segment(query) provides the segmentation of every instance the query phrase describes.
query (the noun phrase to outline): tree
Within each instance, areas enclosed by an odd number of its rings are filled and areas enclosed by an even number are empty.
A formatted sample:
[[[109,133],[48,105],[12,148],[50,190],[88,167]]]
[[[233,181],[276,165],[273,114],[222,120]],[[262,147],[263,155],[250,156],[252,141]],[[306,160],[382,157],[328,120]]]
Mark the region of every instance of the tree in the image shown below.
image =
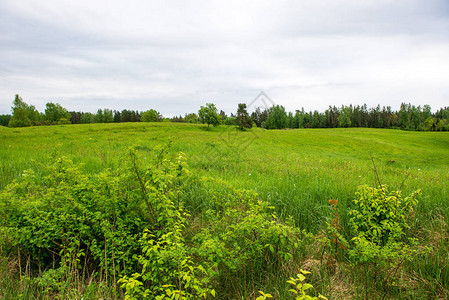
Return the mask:
[[[71,111],[69,112],[71,116],[70,118],[70,122],[73,124],[79,124],[81,119],[82,113],[80,112]]]
[[[120,111],[114,110],[114,118],[113,116],[114,122],[116,122],[117,123],[121,121],[121,115]]]
[[[103,112],[103,122],[106,123],[112,123],[114,120],[113,115],[113,111],[110,109],[104,109]]]
[[[85,124],[94,123],[95,119],[95,115],[91,113],[87,112],[86,113],[82,113],[80,119],[80,124]]]
[[[130,111],[126,109],[125,109],[123,110],[122,111],[120,117],[120,122],[130,122],[131,120],[131,111]]]
[[[341,111],[340,109],[340,114],[338,117],[338,119],[339,127],[351,127],[351,111],[350,107],[348,107],[342,106]]]
[[[210,103],[207,103],[206,106],[201,106],[198,112],[199,120],[202,124],[207,124],[209,129],[209,125],[218,126],[220,123],[220,118],[218,114],[217,109],[214,104]]]
[[[188,123],[198,123],[198,116],[194,113],[189,113],[191,114],[186,114],[184,118],[184,121]]]
[[[39,122],[39,113],[33,105],[29,105],[25,103],[19,95],[16,95],[13,103],[12,112],[12,116],[8,124],[9,127],[21,127],[30,126]]]
[[[320,114],[316,109],[313,113],[312,117],[311,126],[313,128],[320,128],[321,122]]]
[[[235,122],[236,120],[237,126],[238,126],[240,130],[244,130],[246,128],[251,128],[252,126],[252,121],[246,109],[246,104],[242,103],[238,104],[237,116]]]
[[[143,122],[156,122],[161,121],[162,117],[162,116],[160,113],[153,109],[151,109],[142,113],[141,120]]]
[[[223,110],[220,110],[219,117],[221,118],[221,122],[224,123],[228,116],[226,114]]]
[[[130,116],[130,122],[140,122],[140,115],[138,111],[131,111]]]
[[[257,107],[255,111],[251,114],[252,121],[257,124],[255,125],[258,127],[262,127],[262,123],[266,123],[269,114],[269,110],[265,108],[262,112],[261,107]]]
[[[98,109],[96,115],[94,117],[93,123],[104,123],[104,116],[103,111],[102,109]]]
[[[401,103],[401,104],[398,116],[399,116],[399,126],[403,129],[409,129],[410,127],[409,110],[410,112],[410,104]]]
[[[297,124],[297,128],[304,128],[305,126],[305,115],[307,115],[304,110],[304,108],[300,109],[302,110],[296,110],[295,117],[295,123]]]
[[[5,115],[0,115],[0,126],[8,126],[9,122],[11,118],[11,115],[3,114]]]
[[[60,104],[56,103],[57,104],[50,102],[46,104],[45,115],[45,120],[49,122],[50,123],[66,123],[66,121],[71,119],[71,114],[63,107]]]
[[[271,107],[268,117],[267,122],[267,127],[270,129],[282,129],[286,128],[287,124],[287,114],[284,107],[278,105],[276,106]]]

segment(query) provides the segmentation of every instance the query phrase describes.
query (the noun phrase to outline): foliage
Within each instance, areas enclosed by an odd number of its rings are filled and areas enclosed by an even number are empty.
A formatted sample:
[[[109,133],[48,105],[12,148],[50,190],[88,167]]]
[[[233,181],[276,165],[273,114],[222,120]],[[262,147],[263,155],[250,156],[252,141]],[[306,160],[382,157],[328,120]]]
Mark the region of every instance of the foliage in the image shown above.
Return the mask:
[[[246,109],[246,104],[241,104],[243,103],[239,104],[238,105],[237,115],[235,121],[236,122],[238,127],[242,130],[246,128],[251,128],[252,126],[252,121]]]
[[[0,126],[4,126],[7,127],[11,118],[11,115],[5,114],[1,115],[0,116]]]
[[[224,121],[224,125],[235,125],[233,126],[237,125],[236,118],[234,117],[227,117]]]
[[[221,138],[229,129],[223,126],[206,132],[201,125],[161,123],[153,123],[150,131],[146,123],[98,124],[12,129],[0,128],[3,143],[0,149],[0,184],[3,189],[13,178],[20,178],[20,170],[32,168],[38,184],[48,171],[39,164],[51,166],[54,162],[47,153],[56,147],[61,156],[70,157],[84,175],[93,178],[109,167],[112,174],[124,174],[131,170],[128,156],[121,155],[123,146],[143,139],[145,143],[135,151],[138,155],[137,164],[143,172],[158,152],[154,145],[165,142],[171,135],[175,137],[173,144],[165,157],[175,163],[175,153],[182,150],[186,153],[193,176],[212,176],[214,180],[188,180],[188,190],[183,189],[179,199],[190,212],[183,232],[185,257],[190,257],[194,267],[203,266],[207,276],[201,270],[194,272],[199,281],[208,277],[218,299],[252,299],[258,297],[257,290],[267,290],[277,299],[289,298],[284,278],[296,273],[305,263],[319,272],[309,282],[320,292],[334,299],[361,298],[368,285],[369,298],[382,298],[383,288],[388,290],[387,298],[425,299],[447,297],[448,275],[447,234],[448,164],[448,133],[424,132],[413,132],[356,128],[326,130],[316,129],[275,131],[251,129],[258,137],[250,144],[233,152]],[[415,253],[411,262],[405,261],[396,272],[398,280],[387,285],[381,283],[391,274],[377,267],[375,262],[361,263],[349,257],[348,251],[340,248],[334,269],[320,263],[321,253],[316,241],[326,229],[326,222],[337,224],[336,231],[347,239],[352,247],[348,211],[357,207],[352,201],[356,186],[374,181],[365,142],[369,139],[370,148],[379,160],[379,174],[384,182],[393,187],[399,186],[404,176],[410,174],[403,186],[403,195],[408,195],[419,187],[423,188],[423,196],[411,215],[413,221],[401,241],[417,249],[406,238],[418,238],[420,244],[433,247],[433,253],[422,255]],[[209,209],[218,212],[233,189],[256,189],[260,199],[273,206],[279,223],[285,224],[286,215],[292,215],[296,228],[305,229],[317,235],[309,240],[299,237],[300,245],[291,260],[273,259],[269,250],[264,257],[257,257],[254,264],[245,258],[246,263],[240,263],[241,273],[231,270],[224,264],[214,269],[212,261],[196,254],[197,246],[194,237],[204,233],[201,228],[213,228],[205,214]],[[88,250],[77,265],[88,266],[79,270],[80,280],[66,279],[66,269],[60,268],[60,257],[49,255],[47,269],[38,266],[28,253],[20,248],[20,257],[10,244],[3,242],[4,259],[10,265],[11,277],[0,275],[0,297],[15,299],[23,292],[26,298],[38,297],[61,298],[63,294],[88,298],[87,294],[99,295],[88,299],[124,298],[119,283],[114,290],[113,265],[124,265],[118,259],[112,260],[112,242],[107,242],[108,276]],[[119,198],[137,197],[140,205],[135,211],[144,214],[143,223],[149,220],[141,189],[133,172],[128,179],[120,181],[124,186]],[[127,271],[125,275],[131,277],[142,270],[138,258],[146,241],[141,238],[148,226],[140,225],[134,254],[130,257],[135,262],[135,269]],[[338,199],[339,222],[334,222],[333,210],[327,208],[326,199]],[[26,294],[27,279],[20,281],[18,274],[36,279],[32,286],[33,295]],[[106,297],[96,293],[104,288],[117,292]],[[249,135],[234,130],[236,140]],[[8,285],[17,287],[16,295],[8,292]],[[344,289],[350,294],[343,297],[338,293]],[[1,232],[0,240],[11,237]],[[104,244],[99,243],[99,247],[104,255]],[[434,224],[436,215],[442,220]],[[328,239],[336,239],[331,231]],[[119,279],[121,274],[117,271],[114,276]],[[229,245],[226,250],[236,252]],[[65,261],[77,264],[75,259]],[[343,279],[347,285],[338,284]],[[95,228],[102,228],[98,221]],[[43,289],[49,289],[46,296]],[[244,217],[247,211],[241,210]],[[223,188],[222,181],[228,185]]]
[[[151,109],[142,113],[141,117],[141,121],[144,122],[156,122],[161,121],[162,117],[162,116],[160,113],[153,109]]]
[[[199,122],[210,125],[217,126],[221,123],[227,125],[238,125],[241,129],[254,124],[258,127],[269,129],[300,128],[335,128],[358,127],[381,128],[400,128],[406,130],[433,131],[449,131],[449,107],[440,108],[433,114],[429,105],[417,106],[411,104],[402,103],[398,111],[393,111],[390,106],[379,106],[368,108],[366,104],[360,105],[342,105],[340,109],[333,105],[323,112],[317,110],[308,112],[303,109],[287,113],[284,107],[278,105],[263,109],[258,106],[249,118],[245,108],[235,116],[231,113],[229,118],[222,109],[219,114],[214,104],[207,103],[205,107],[201,106],[200,110],[202,117],[195,114],[186,114],[184,118],[180,115],[172,118],[163,118],[157,110],[152,109],[144,113],[144,117],[137,111],[125,109],[121,111],[106,109],[99,109],[96,114],[80,112],[72,112],[62,117],[57,115],[68,113],[59,104],[47,103],[51,106],[46,109],[50,112],[42,115],[31,105],[21,106],[15,113],[16,117],[12,119],[11,127],[19,127],[36,125],[59,124],[65,124],[67,119],[73,124],[124,122],[157,121],[170,122],[180,122],[195,123]],[[0,120],[0,124],[5,123],[6,114]],[[17,97],[23,105],[21,98],[16,95],[15,104]]]
[[[350,107],[348,107],[342,106],[338,120],[339,127],[351,127],[351,111]]]
[[[272,129],[281,129],[286,128],[287,124],[287,115],[284,107],[282,106],[277,105],[272,107],[271,106],[270,112],[268,116],[266,124],[267,124],[267,128]]]
[[[313,297],[307,294],[309,289],[313,288],[313,285],[305,282],[305,276],[312,273],[307,271],[300,269],[300,273],[297,274],[296,278],[291,277],[287,282],[291,285],[291,289],[289,291],[293,296],[295,300],[314,300],[323,299],[327,300],[327,298],[320,294],[318,297]],[[258,300],[264,300],[269,298],[273,298],[271,294],[267,294],[262,291],[258,291],[261,295],[255,299]]]
[[[112,110],[108,109],[98,109],[97,113],[94,116],[92,122],[97,123],[111,123],[114,121],[113,114]]]
[[[71,114],[64,108],[59,104],[50,102],[46,104],[45,115],[45,120],[51,124],[56,124],[60,123],[67,124],[67,121],[71,118]]]
[[[349,223],[352,234],[351,245],[348,253],[350,258],[357,264],[365,264],[372,265],[374,276],[374,285],[379,278],[385,292],[387,287],[393,285],[396,279],[398,269],[406,262],[412,261],[420,249],[416,239],[412,238],[405,239],[407,232],[410,228],[410,221],[418,201],[417,199],[421,192],[420,190],[414,192],[407,197],[403,197],[401,191],[389,191],[387,187],[383,186],[376,188],[365,186],[360,186],[356,194],[357,198],[353,200],[355,208],[349,212],[350,218]],[[421,251],[428,251],[428,249],[421,247]]]
[[[188,255],[188,249],[184,242],[183,232],[188,214],[183,211],[183,204],[179,200],[181,188],[188,180],[189,172],[184,157],[179,153],[176,163],[169,162],[165,157],[167,147],[163,147],[157,154],[156,168],[152,167],[143,170],[138,166],[135,152],[131,149],[129,153],[131,159],[132,169],[144,195],[148,213],[151,217],[151,222],[140,240],[142,252],[138,257],[139,264],[143,268],[129,276],[123,276],[119,281],[126,292],[126,298],[187,299],[194,299],[199,297],[206,298],[208,294],[214,295],[215,291],[207,287],[208,279],[200,280],[198,276],[206,272],[201,265],[195,265]]]
[[[184,121],[188,123],[196,123],[194,124],[198,123],[198,116],[194,113],[189,113],[191,114],[186,114],[184,118]]]
[[[23,101],[19,95],[16,95],[13,103],[12,112],[12,116],[9,122],[8,127],[24,127],[34,125],[38,123],[40,117],[38,112],[33,105],[29,105]]]
[[[299,229],[295,228],[291,219],[284,223],[279,220],[271,207],[267,202],[261,201],[256,193],[251,191],[232,188],[223,182],[205,178],[203,180],[206,190],[209,195],[208,203],[212,204],[203,212],[202,229],[192,238],[195,244],[194,253],[201,259],[208,270],[215,270],[211,274],[212,278],[221,282],[227,282],[226,286],[237,286],[248,279],[242,278],[242,274],[246,274],[253,281],[262,278],[274,269],[280,268],[280,266],[292,263],[297,259],[303,233]],[[224,295],[226,290],[218,290],[218,294],[224,297],[231,297],[231,295]],[[224,186],[221,191],[215,188],[220,185]]]
[[[268,293],[264,293],[263,291],[259,291],[260,296],[257,297],[256,300],[265,300],[269,298],[273,298],[273,296],[272,295]]]
[[[290,277],[290,279],[286,282],[290,284],[291,284],[292,288],[289,290],[294,296],[295,294],[295,300],[308,300],[306,299],[312,300],[325,299],[327,300],[327,298],[320,294],[319,295],[318,297],[313,297],[309,295],[306,294],[306,291],[314,287],[310,284],[309,283],[305,283],[306,275],[310,274],[310,272],[301,269],[299,274],[298,272],[296,278]]]
[[[126,175],[121,175],[108,170],[94,176],[87,176],[66,157],[54,158],[54,163],[43,170],[45,176],[40,177],[30,170],[23,173],[20,179],[13,182],[0,194],[0,206],[2,210],[2,229],[9,237],[4,247],[13,253],[19,249],[22,256],[31,257],[34,264],[45,270],[50,266],[60,265],[54,272],[76,283],[81,273],[93,267],[107,277],[112,275],[113,279],[120,274],[130,272],[137,264],[132,258],[138,249],[138,238],[144,221],[148,219],[140,210],[139,198],[134,194],[126,191],[128,179]],[[86,262],[92,262],[93,266],[89,266]],[[121,196],[128,194],[128,198]],[[45,277],[51,273],[44,273]],[[62,292],[59,290],[51,292]]]
[[[220,116],[218,114],[217,109],[214,104],[210,103],[207,103],[206,106],[201,106],[198,112],[198,118],[201,123],[209,125],[217,126],[220,124],[221,120]]]
[[[43,293],[74,297],[80,296],[77,288],[87,270],[94,270],[102,277],[119,283],[124,290],[126,298],[187,299],[207,298],[216,295],[212,285],[222,286],[224,278],[244,272],[252,272],[265,266],[273,267],[290,262],[297,254],[301,232],[293,227],[291,219],[286,225],[278,221],[270,206],[259,199],[255,192],[230,188],[217,194],[218,183],[210,179],[200,180],[197,184],[204,184],[205,190],[217,205],[205,212],[204,227],[186,236],[190,215],[184,208],[183,191],[190,183],[190,173],[182,153],[173,161],[166,159],[168,145],[161,147],[155,147],[151,154],[142,154],[150,158],[149,165],[141,163],[142,156],[136,153],[140,148],[128,148],[126,168],[116,171],[106,170],[96,175],[87,175],[68,158],[55,156],[53,164],[41,171],[44,175],[38,175],[30,170],[24,172],[20,178],[6,187],[0,195],[0,208],[2,212],[1,230],[9,239],[1,240],[2,246],[9,253],[20,252],[20,256],[32,258],[34,264],[45,271],[38,276],[32,275],[32,282],[40,287]]]
[[[80,270],[87,271],[90,267],[101,271],[105,278],[112,277],[114,282],[120,276],[131,273],[136,270],[138,262],[132,257],[141,251],[140,242],[144,228],[153,228],[171,220],[172,215],[166,215],[165,207],[153,196],[164,191],[170,194],[168,182],[156,177],[156,174],[171,178],[183,171],[182,164],[176,166],[163,159],[163,153],[159,151],[151,169],[153,173],[144,174],[153,177],[155,186],[141,186],[133,152],[130,150],[131,164],[130,169],[115,172],[106,170],[97,175],[90,176],[83,174],[82,170],[65,157],[55,157],[54,163],[44,170],[45,176],[39,177],[31,170],[24,172],[20,179],[7,186],[0,196],[0,206],[2,210],[2,231],[9,236],[8,240],[2,240],[6,248],[13,252],[20,248],[21,255],[32,257],[35,264],[45,269],[52,265],[60,265],[53,271],[48,271],[43,275],[58,274],[60,280],[70,279],[75,280],[80,277]],[[142,192],[141,187],[155,192],[151,195]],[[178,184],[178,177],[170,183]],[[156,211],[161,212],[156,219]],[[86,265],[90,261],[94,265]],[[39,283],[48,282],[43,279]],[[52,283],[51,290],[56,287]],[[171,173],[167,173],[170,167]]]
[[[95,119],[95,115],[94,115],[91,113],[83,113],[80,118],[79,124],[85,124],[94,123]]]

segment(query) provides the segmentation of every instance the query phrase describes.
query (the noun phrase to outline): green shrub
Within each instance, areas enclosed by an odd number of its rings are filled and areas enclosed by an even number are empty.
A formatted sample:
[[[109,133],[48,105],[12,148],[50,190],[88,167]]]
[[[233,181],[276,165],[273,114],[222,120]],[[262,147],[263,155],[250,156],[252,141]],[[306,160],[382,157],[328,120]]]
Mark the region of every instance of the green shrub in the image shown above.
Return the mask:
[[[400,191],[389,191],[385,185],[378,188],[365,186],[359,187],[354,200],[355,208],[349,212],[350,218],[349,223],[352,235],[348,252],[351,261],[361,270],[365,277],[365,293],[378,283],[386,295],[388,288],[396,284],[399,268],[406,262],[411,262],[419,251],[428,251],[427,247],[419,247],[417,240],[413,238],[407,238],[407,233],[410,228],[410,224],[420,193],[420,189],[405,198]],[[371,280],[367,279],[371,276]]]
[[[104,171],[93,175],[87,174],[68,158],[55,156],[51,165],[43,166],[38,175],[29,169],[0,193],[0,229],[2,236],[0,243],[4,256],[17,256],[19,262],[20,276],[25,275],[29,283],[36,286],[42,294],[66,298],[78,298],[91,292],[90,286],[93,280],[115,288],[117,281],[123,290],[125,298],[174,299],[193,299],[214,297],[216,288],[225,293],[233,290],[232,285],[238,283],[239,277],[252,278],[253,284],[250,288],[256,291],[273,268],[283,268],[295,262],[302,232],[295,228],[291,219],[284,223],[280,222],[269,205],[261,200],[255,192],[235,189],[213,179],[192,177],[182,152],[173,159],[167,158],[169,144],[159,147],[131,147],[125,153],[125,163],[121,169]],[[200,215],[191,216],[184,206],[191,186],[195,186],[211,204],[202,211]],[[201,218],[201,227],[191,226]],[[189,204],[199,200],[191,198]],[[100,284],[97,289],[106,288]]]

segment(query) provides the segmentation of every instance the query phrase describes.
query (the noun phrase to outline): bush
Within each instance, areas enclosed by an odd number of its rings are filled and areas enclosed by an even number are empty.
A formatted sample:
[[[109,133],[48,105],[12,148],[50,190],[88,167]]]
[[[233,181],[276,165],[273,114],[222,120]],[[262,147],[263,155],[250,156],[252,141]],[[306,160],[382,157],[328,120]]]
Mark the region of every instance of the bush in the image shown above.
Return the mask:
[[[5,188],[0,194],[1,233],[0,248],[4,257],[18,257],[20,276],[27,275],[29,283],[37,287],[41,294],[66,298],[80,298],[93,289],[88,286],[99,282],[98,290],[120,284],[126,298],[143,298],[162,299],[166,298],[195,299],[214,296],[217,288],[225,294],[230,291],[242,273],[255,277],[256,285],[260,284],[271,270],[293,262],[299,245],[301,232],[293,226],[291,220],[285,224],[277,220],[272,207],[260,200],[257,194],[250,191],[233,189],[216,180],[192,178],[182,152],[171,160],[166,158],[170,144],[150,150],[146,147],[132,147],[127,150],[124,167],[116,170],[107,170],[93,175],[83,172],[82,166],[75,165],[69,158],[54,156],[51,166],[43,166],[39,173],[24,171],[20,177]],[[213,204],[201,213],[201,227],[193,226],[200,216],[191,216],[185,208],[186,192],[192,185],[199,189]],[[198,201],[190,198],[190,203]],[[256,291],[258,286],[251,286]]]
[[[365,277],[372,276],[372,280],[366,280],[365,291],[379,283],[385,295],[388,288],[396,284],[397,277],[399,268],[406,262],[412,262],[418,252],[428,251],[427,247],[419,247],[417,240],[412,238],[406,238],[417,202],[421,191],[419,190],[406,197],[402,195],[401,191],[389,191],[387,186],[376,188],[365,186],[359,187],[354,200],[355,208],[349,212],[350,218],[349,223],[351,230],[351,239],[348,252],[350,258],[362,271]]]

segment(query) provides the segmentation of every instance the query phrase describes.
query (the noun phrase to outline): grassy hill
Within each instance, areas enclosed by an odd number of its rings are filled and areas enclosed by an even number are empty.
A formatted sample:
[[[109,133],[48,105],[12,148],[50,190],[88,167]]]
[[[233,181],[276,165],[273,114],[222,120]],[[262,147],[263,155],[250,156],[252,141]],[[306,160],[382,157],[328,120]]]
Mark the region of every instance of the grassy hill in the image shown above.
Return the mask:
[[[199,172],[223,179],[235,186],[254,189],[265,199],[273,202],[280,211],[300,216],[300,211],[295,212],[298,202],[308,206],[315,202],[318,207],[312,208],[322,214],[318,206],[333,198],[347,201],[351,198],[357,186],[362,184],[377,185],[377,178],[373,169],[372,156],[382,183],[397,189],[401,186],[405,193],[422,188],[425,196],[421,203],[428,211],[438,206],[445,216],[449,216],[449,132],[411,132],[395,130],[354,128],[350,129],[319,129],[273,130],[253,129],[242,133],[233,127],[220,126],[207,131],[204,125],[163,123],[123,123],[21,128],[3,128],[0,132],[0,188],[4,186],[26,168],[37,168],[40,163],[47,164],[55,151],[69,157],[77,163],[83,163],[86,171],[94,173],[106,168],[120,168],[125,147],[137,144],[147,148],[172,140],[171,153],[184,152],[190,166]]]
[[[414,280],[421,282],[417,298],[427,295],[438,296],[447,295],[447,289],[443,286],[449,282],[448,257],[443,254],[449,250],[447,245],[449,212],[449,132],[412,132],[395,130],[358,128],[334,129],[267,130],[256,128],[242,132],[233,127],[221,126],[208,130],[204,125],[165,123],[122,123],[117,124],[98,124],[19,128],[0,128],[0,189],[19,176],[24,169],[32,169],[37,175],[41,172],[42,166],[51,164],[53,156],[66,156],[76,164],[82,164],[82,170],[88,174],[95,174],[107,169],[116,170],[124,167],[125,151],[128,147],[138,145],[144,159],[151,159],[152,149],[171,140],[168,157],[175,158],[177,153],[183,152],[191,171],[199,177],[204,176],[215,179],[235,188],[242,188],[256,191],[262,199],[274,207],[280,221],[292,216],[295,226],[315,235],[313,247],[325,232],[327,224],[336,216],[328,200],[337,198],[343,236],[349,234],[347,212],[354,207],[353,201],[358,185],[378,186],[378,181],[394,190],[402,189],[404,196],[422,188],[422,194],[414,216],[415,236],[425,243],[430,243],[436,252],[431,256],[423,257],[408,270],[417,276]],[[314,284],[322,291],[335,298],[342,295],[359,295],[346,285],[352,285],[354,291],[364,284],[348,278],[355,275],[342,267],[344,275],[321,270],[321,278],[315,278]],[[193,189],[185,195],[187,208],[197,217],[204,213],[203,195]],[[346,293],[340,294],[328,285],[335,279],[346,287]],[[317,261],[318,254],[309,249],[303,251],[304,261]],[[401,295],[400,291],[394,291],[392,295]],[[275,284],[267,288],[280,288]],[[255,295],[251,292],[242,295]]]

